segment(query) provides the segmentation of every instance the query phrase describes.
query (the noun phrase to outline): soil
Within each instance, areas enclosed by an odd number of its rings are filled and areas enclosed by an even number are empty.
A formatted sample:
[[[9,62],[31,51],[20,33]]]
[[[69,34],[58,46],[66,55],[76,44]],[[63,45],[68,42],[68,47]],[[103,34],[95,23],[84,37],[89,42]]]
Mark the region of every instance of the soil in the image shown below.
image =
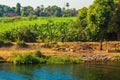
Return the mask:
[[[15,44],[17,43],[13,43],[13,45],[9,46],[4,46],[0,47],[0,57],[5,58],[3,59],[7,59],[12,56],[11,54],[15,52],[22,54],[30,53],[31,55],[35,50],[39,50],[44,54],[42,55],[49,56],[63,56],[78,57],[82,57],[82,58],[86,57],[90,58],[88,57],[92,58],[89,56],[95,57],[93,56],[97,55],[97,57],[102,57],[107,56],[109,59],[109,57],[111,58],[115,56],[120,56],[120,52],[113,52],[120,49],[119,47],[119,45],[120,47],[119,42],[115,41],[110,41],[112,42],[103,42],[102,45],[102,50],[100,50],[100,42],[69,42],[61,43],[63,42],[51,43],[25,43],[28,45],[25,47],[20,47]],[[112,52],[109,51],[112,50]]]

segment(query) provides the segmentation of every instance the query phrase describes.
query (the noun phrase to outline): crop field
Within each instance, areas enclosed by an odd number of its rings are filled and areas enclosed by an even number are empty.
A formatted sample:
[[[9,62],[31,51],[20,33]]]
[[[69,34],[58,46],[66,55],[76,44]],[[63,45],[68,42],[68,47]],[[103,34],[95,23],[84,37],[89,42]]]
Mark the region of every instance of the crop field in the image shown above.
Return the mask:
[[[39,40],[42,40],[42,42],[49,41],[60,41],[61,39],[61,37],[66,37],[66,39],[67,41],[74,40],[76,33],[76,31],[69,25],[73,24],[71,23],[76,20],[76,17],[71,17],[63,18],[65,17],[60,18],[52,17],[40,17],[33,19],[35,18],[23,17],[22,18],[16,17],[18,18],[0,18],[0,39],[4,40],[8,40],[13,41],[22,40],[28,42],[35,42]]]
[[[45,24],[51,21],[56,22],[68,22],[72,20],[76,20],[76,17],[60,18],[53,18],[49,17],[51,18],[47,17],[48,18],[44,17],[40,17],[36,19],[30,20],[28,20],[30,19],[26,17],[26,18],[23,17],[19,19],[15,18],[10,18],[6,17],[8,18],[0,18],[0,32],[2,32],[13,29],[26,26],[31,26],[36,24],[37,25]]]

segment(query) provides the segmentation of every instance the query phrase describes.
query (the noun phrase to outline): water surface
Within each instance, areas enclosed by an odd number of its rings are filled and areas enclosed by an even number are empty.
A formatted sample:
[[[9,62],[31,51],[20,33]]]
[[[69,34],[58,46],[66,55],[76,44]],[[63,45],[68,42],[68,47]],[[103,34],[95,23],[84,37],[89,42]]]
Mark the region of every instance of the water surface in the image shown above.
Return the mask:
[[[0,63],[0,80],[120,80],[120,64],[110,63],[112,64],[87,64],[89,63],[85,64],[74,64],[58,65],[50,65],[46,64],[42,65],[44,64],[34,65],[16,65],[5,63]]]

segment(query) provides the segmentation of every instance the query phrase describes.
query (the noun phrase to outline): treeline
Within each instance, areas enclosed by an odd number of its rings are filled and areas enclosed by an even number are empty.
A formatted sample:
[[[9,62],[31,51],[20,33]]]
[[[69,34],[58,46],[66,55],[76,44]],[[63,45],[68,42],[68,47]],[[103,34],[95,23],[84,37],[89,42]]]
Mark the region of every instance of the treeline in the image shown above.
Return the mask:
[[[22,6],[20,5],[22,4],[18,3],[17,2],[16,7],[11,7],[4,5],[0,5],[0,17],[9,16],[22,16],[27,17],[25,16],[33,15],[45,17],[51,16],[62,17],[67,17],[71,16],[69,17],[76,16],[77,12],[77,10],[75,8],[71,9],[69,9],[69,5],[70,7],[69,3],[66,3],[66,9],[65,7],[61,8],[55,5],[46,7],[43,6],[45,5],[37,6],[35,9],[31,6]]]

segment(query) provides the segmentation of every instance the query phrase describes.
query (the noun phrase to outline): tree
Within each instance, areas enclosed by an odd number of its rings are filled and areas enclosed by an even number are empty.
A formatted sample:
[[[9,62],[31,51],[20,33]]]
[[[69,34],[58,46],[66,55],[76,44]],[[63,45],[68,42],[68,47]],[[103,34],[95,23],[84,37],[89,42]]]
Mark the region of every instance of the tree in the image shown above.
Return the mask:
[[[90,35],[90,31],[87,27],[88,23],[87,25],[87,10],[89,10],[85,7],[84,7],[78,11],[77,19],[78,20],[72,23],[72,27],[75,28],[77,35],[77,40],[84,41],[85,41],[89,40],[90,42],[89,35]]]
[[[59,17],[63,15],[62,14],[61,8],[55,5],[51,6],[51,11],[52,11],[51,15]]]
[[[77,15],[77,11],[73,8],[74,9],[70,9],[64,10],[63,8],[62,12],[62,16],[65,17],[76,16]]]
[[[22,4],[18,3],[16,5],[16,12],[20,17],[21,13],[21,5]]]
[[[68,8],[69,8],[70,4],[68,2],[64,5]]]
[[[94,2],[88,9],[87,19],[88,27],[91,29],[92,37],[96,37],[95,38],[97,37],[97,40],[101,39],[105,39],[108,25],[110,17],[110,15],[113,9],[114,5],[114,0],[95,0]]]
[[[120,26],[120,19],[119,21],[120,17],[120,4],[119,0],[117,0],[116,4],[115,5],[114,9],[110,17],[110,19],[108,27],[108,32],[111,33],[117,33],[117,39],[120,40],[119,38]]]
[[[38,16],[40,16],[40,14],[41,10],[39,6],[34,10],[34,14]]]
[[[21,14],[23,16],[28,16],[34,14],[34,10],[33,7],[29,6],[25,6],[27,7],[22,7]]]
[[[77,16],[79,18],[77,20],[79,24],[79,26],[85,28],[87,25],[87,8],[86,7],[82,7],[84,8],[80,9]]]

